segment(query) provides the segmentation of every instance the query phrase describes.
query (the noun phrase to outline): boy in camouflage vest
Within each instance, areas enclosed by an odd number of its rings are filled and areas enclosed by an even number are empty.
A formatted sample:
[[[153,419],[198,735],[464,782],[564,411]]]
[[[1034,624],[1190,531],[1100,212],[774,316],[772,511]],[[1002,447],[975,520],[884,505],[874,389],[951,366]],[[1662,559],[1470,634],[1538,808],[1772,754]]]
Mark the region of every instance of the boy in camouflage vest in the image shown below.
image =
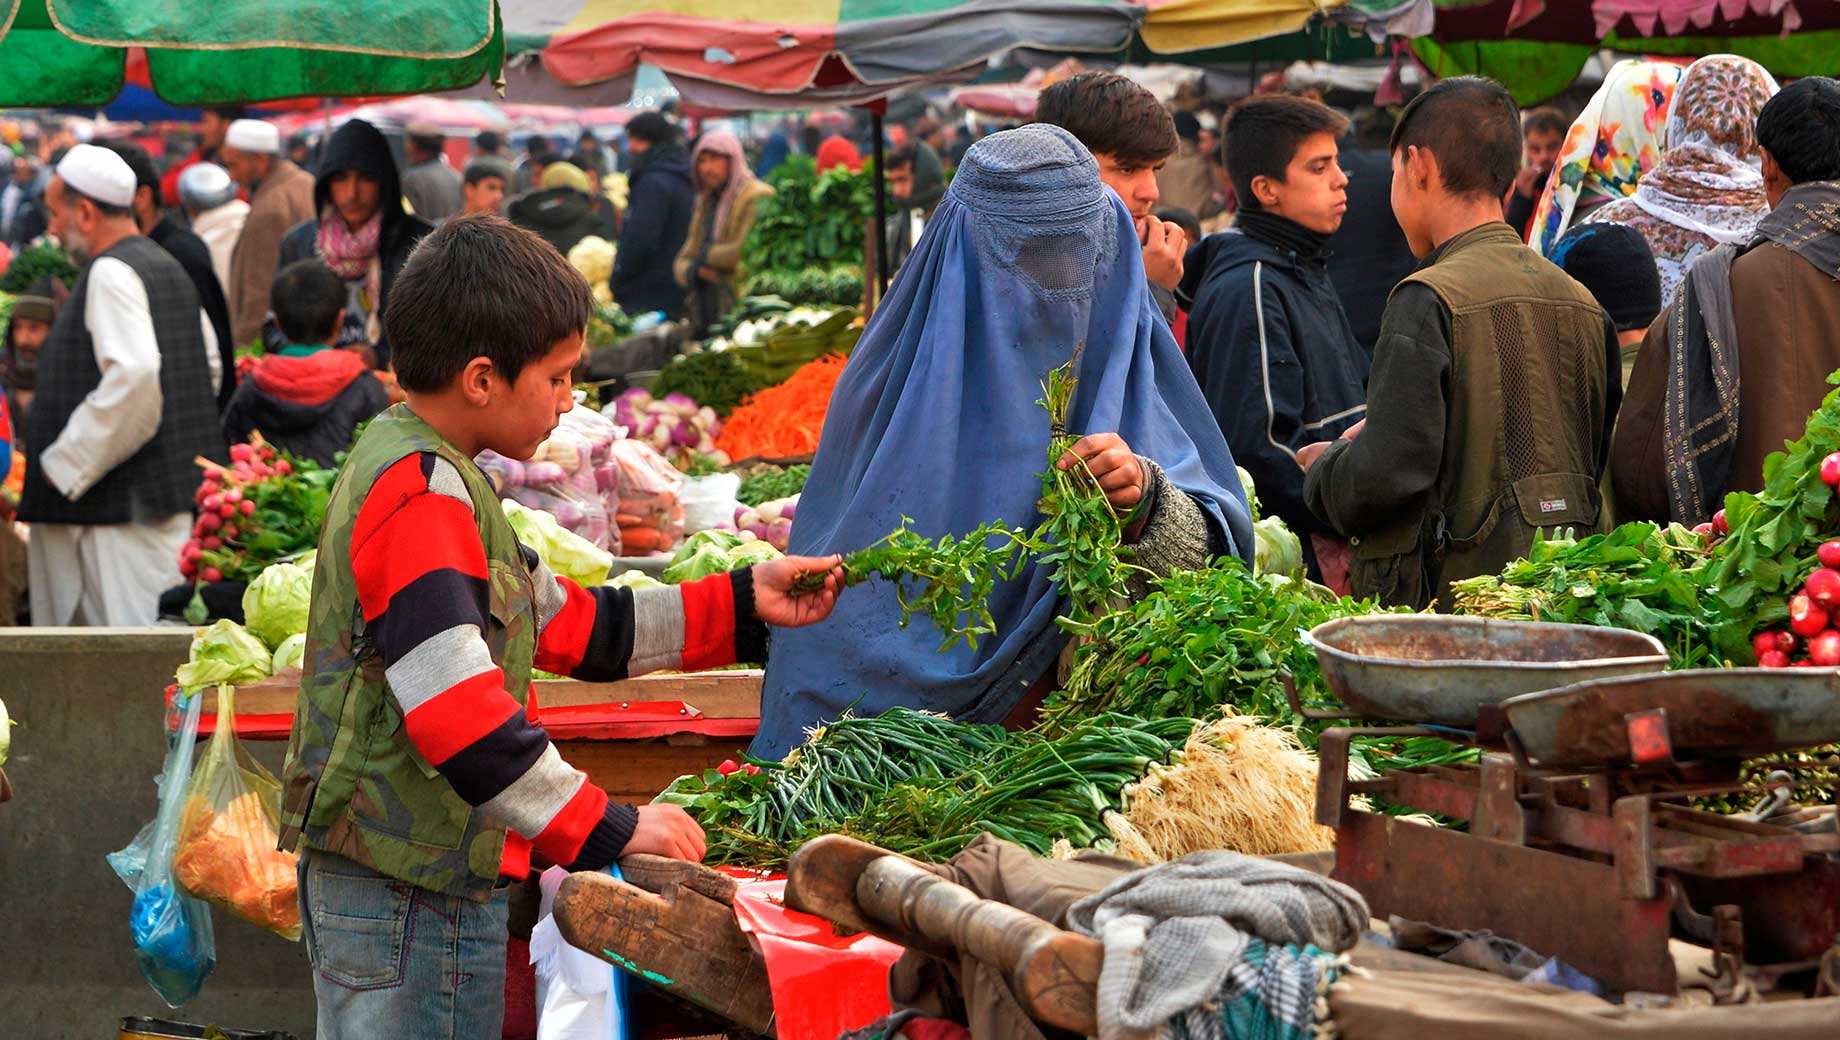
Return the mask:
[[[482,450],[528,459],[572,404],[571,374],[580,358],[591,301],[586,283],[553,248],[493,215],[452,220],[419,245],[394,284],[386,317],[397,379],[409,398],[372,421],[345,464],[326,512],[316,567],[303,678],[283,778],[282,847],[301,850],[299,891],[308,955],[314,967],[320,1040],[499,1036],[503,1014],[509,883],[528,875],[532,850],[573,870],[600,870],[630,851],[700,860],[705,844],[699,827],[676,806],[620,806],[561,759],[534,717],[529,680],[533,668],[602,681],[662,668],[696,669],[765,657],[765,623],[795,627],[827,617],[836,597],[838,561],[789,558],[679,586],[653,590],[586,589],[552,574],[515,536],[474,456]],[[790,591],[801,572],[829,572],[825,589],[803,597]]]

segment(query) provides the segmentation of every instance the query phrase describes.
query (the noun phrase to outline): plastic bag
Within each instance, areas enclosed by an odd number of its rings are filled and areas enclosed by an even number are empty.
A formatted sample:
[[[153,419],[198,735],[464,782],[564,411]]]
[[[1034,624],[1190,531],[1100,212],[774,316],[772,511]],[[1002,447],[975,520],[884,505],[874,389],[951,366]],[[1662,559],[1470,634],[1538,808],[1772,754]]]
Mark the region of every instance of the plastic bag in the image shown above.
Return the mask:
[[[167,1005],[176,1009],[195,997],[215,967],[214,935],[208,905],[184,893],[174,880],[172,867],[174,850],[194,755],[202,697],[194,692],[184,704],[181,726],[170,744],[159,782],[159,806],[155,819],[143,828],[128,846],[106,857],[111,866],[134,893],[129,923],[139,969]]]
[[[737,498],[741,482],[739,475],[731,473],[718,473],[705,476],[686,478],[679,500],[683,508],[685,532],[689,534],[732,526],[734,514],[739,504]]]
[[[630,557],[670,551],[683,538],[685,531],[685,510],[680,500],[685,478],[651,447],[629,439],[613,442],[609,454],[609,461],[597,475],[613,509],[624,553]]]
[[[243,748],[228,720],[234,717],[233,688],[219,687],[218,723],[188,788],[172,865],[174,875],[186,891],[226,910],[239,918],[292,941],[300,939],[301,929],[297,892],[297,855],[277,850],[280,789],[278,781]]]
[[[625,1040],[632,1030],[627,1012],[629,976],[608,963],[564,941],[552,913],[555,894],[567,872],[562,867],[551,867],[541,877],[540,917],[530,939],[530,959],[536,979],[538,1011],[538,1040]],[[609,866],[606,872],[617,879],[622,877],[617,866]]]

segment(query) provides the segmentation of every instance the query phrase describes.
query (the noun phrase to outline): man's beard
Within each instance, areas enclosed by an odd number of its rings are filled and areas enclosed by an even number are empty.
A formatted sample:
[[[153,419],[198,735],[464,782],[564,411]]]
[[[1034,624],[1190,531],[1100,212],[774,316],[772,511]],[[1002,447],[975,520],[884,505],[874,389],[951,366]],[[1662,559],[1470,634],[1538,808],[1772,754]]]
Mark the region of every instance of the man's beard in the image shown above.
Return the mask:
[[[80,265],[87,262],[90,258],[90,244],[82,233],[74,228],[70,228],[60,237],[62,245],[73,261]]]

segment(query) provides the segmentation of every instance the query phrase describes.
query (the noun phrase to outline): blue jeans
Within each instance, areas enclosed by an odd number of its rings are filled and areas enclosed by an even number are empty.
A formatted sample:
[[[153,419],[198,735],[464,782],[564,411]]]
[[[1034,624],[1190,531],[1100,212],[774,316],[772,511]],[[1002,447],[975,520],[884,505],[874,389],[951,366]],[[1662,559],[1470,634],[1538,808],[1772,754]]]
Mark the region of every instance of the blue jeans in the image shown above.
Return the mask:
[[[505,1000],[508,889],[498,889],[487,904],[437,893],[381,875],[343,857],[309,849],[300,856],[299,883],[304,939],[315,976],[318,1040],[496,1040],[501,1034]]]

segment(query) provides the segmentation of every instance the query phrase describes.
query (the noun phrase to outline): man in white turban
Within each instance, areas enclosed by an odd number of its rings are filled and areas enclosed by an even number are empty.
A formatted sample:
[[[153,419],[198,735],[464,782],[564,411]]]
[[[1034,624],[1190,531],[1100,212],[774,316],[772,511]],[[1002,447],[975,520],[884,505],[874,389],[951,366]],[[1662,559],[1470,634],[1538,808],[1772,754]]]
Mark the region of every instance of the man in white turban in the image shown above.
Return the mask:
[[[230,298],[233,337],[239,346],[257,340],[270,309],[270,292],[276,274],[282,238],[290,228],[314,216],[315,178],[283,155],[281,138],[276,126],[259,120],[239,119],[230,125],[220,154],[231,178],[248,189],[250,208],[231,258],[231,274],[225,288]]]

